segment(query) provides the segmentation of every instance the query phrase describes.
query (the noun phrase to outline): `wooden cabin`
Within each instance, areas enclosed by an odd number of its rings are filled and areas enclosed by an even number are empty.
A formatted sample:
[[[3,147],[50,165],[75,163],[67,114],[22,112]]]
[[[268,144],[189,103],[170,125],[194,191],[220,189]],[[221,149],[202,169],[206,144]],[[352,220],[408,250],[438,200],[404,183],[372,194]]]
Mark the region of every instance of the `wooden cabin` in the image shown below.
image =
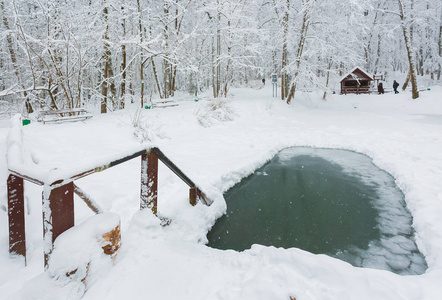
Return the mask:
[[[355,67],[354,69],[350,71],[347,75],[343,76],[341,80],[341,94],[347,94],[351,93],[356,94],[366,94],[371,92],[370,86],[372,81],[373,81],[373,77],[369,75],[366,71],[359,67]]]

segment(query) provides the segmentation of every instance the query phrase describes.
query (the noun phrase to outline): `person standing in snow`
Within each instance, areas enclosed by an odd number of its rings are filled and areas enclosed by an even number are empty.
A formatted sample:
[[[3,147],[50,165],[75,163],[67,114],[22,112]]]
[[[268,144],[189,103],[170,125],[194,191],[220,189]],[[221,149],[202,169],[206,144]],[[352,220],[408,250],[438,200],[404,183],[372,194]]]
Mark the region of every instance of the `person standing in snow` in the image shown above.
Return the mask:
[[[394,80],[393,87],[395,94],[399,93],[397,90],[398,86],[399,88],[399,83]]]
[[[382,82],[381,81],[378,85],[378,93],[380,94],[384,94],[384,90]]]

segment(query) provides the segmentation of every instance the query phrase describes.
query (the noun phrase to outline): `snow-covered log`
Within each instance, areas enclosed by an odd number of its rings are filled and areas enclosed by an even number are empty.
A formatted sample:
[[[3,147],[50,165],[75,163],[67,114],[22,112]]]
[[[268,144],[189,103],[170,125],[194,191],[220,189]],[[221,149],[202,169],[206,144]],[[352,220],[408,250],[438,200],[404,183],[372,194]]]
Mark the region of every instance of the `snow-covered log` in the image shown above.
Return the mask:
[[[48,275],[62,285],[73,283],[84,285],[85,290],[88,284],[93,282],[95,278],[99,278],[101,274],[109,270],[112,266],[121,244],[120,225],[120,217],[114,213],[102,213],[89,218],[82,223],[66,231],[55,240],[53,252],[50,257],[48,267]]]

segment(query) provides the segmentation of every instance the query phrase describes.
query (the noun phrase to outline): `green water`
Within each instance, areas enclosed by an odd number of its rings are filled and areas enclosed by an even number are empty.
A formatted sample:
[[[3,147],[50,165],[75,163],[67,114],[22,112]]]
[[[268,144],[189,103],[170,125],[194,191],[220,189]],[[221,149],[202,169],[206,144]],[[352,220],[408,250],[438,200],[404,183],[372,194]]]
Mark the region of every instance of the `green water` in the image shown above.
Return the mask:
[[[351,152],[339,150],[317,150],[314,155],[309,155],[309,150],[301,147],[301,151],[291,150],[279,154],[268,163],[225,193],[227,208],[226,214],[218,220],[208,235],[209,246],[220,249],[232,249],[240,251],[248,249],[254,244],[287,248],[296,247],[317,254],[327,254],[344,260],[357,266],[367,266],[390,270],[402,274],[418,274],[424,272],[426,265],[414,242],[411,226],[411,217],[404,207],[403,195],[395,186],[392,178],[384,172],[376,168],[367,157]],[[392,239],[399,237],[409,248],[406,257],[400,256],[402,252],[392,254],[399,263],[395,266],[390,262],[391,256],[385,256],[384,244],[390,245]],[[385,217],[404,224],[396,224],[382,223]],[[370,175],[358,175],[355,170],[365,170]],[[392,190],[383,193],[380,188]],[[382,203],[387,197],[388,205]],[[335,162],[343,161],[345,166]],[[394,216],[386,216],[391,211]]]

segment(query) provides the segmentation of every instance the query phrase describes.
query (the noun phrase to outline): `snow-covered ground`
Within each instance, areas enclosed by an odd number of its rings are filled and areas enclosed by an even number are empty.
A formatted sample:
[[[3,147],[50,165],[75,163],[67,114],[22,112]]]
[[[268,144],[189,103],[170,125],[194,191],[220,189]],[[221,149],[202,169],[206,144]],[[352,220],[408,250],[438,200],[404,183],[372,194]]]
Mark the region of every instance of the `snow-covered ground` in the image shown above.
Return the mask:
[[[159,173],[159,214],[173,221],[168,227],[161,227],[158,221],[148,210],[139,212],[140,160],[136,159],[77,181],[78,185],[96,200],[103,210],[119,214],[122,224],[122,246],[113,266],[99,267],[91,271],[85,294],[83,282],[75,281],[70,283],[50,277],[49,272],[43,273],[43,254],[41,196],[42,188],[31,183],[25,183],[28,258],[26,268],[21,260],[9,258],[6,204],[6,189],[7,167],[5,155],[10,122],[0,119],[0,298],[7,299],[100,299],[291,299],[440,299],[442,272],[442,87],[434,87],[429,91],[422,91],[419,100],[412,100],[409,93],[377,95],[333,95],[325,103],[314,93],[299,94],[291,107],[271,96],[271,85],[262,89],[235,89],[231,98],[227,100],[227,111],[218,112],[217,119],[206,110],[205,100],[196,102],[190,97],[181,97],[180,106],[162,109],[142,110],[140,123],[150,139],[144,142],[146,147],[157,146],[215,201],[210,207],[199,204],[193,208],[188,202],[188,187],[161,163]],[[216,250],[205,246],[207,232],[226,207],[221,194],[270,159],[279,151],[289,146],[303,146],[352,150],[368,155],[378,167],[389,172],[405,195],[406,204],[412,214],[417,243],[429,266],[424,275],[401,276],[382,270],[357,268],[325,255],[314,255],[296,248],[286,249],[253,245],[251,249],[241,252]],[[34,122],[22,128],[25,163],[36,172],[57,168],[60,172],[93,164],[140,147],[140,137],[144,131],[131,126],[136,115],[136,107],[129,107],[126,111],[94,116],[90,121],[44,125]],[[94,215],[79,198],[75,197],[76,225]]]

